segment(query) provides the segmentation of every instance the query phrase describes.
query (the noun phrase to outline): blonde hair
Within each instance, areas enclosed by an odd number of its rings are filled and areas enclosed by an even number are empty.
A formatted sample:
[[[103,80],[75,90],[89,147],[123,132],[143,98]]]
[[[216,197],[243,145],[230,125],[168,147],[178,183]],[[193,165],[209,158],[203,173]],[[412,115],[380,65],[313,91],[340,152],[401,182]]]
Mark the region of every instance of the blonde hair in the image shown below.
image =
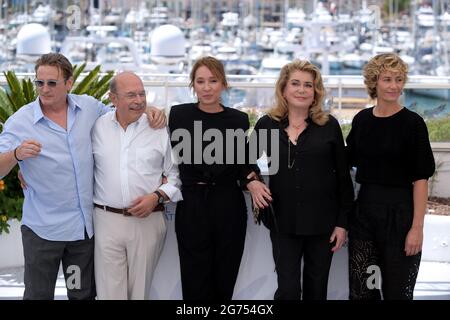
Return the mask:
[[[270,117],[278,121],[282,120],[288,116],[288,104],[286,99],[284,98],[283,93],[291,74],[296,71],[308,72],[313,76],[314,92],[314,99],[312,104],[309,109],[309,115],[314,123],[322,126],[328,121],[329,117],[327,113],[322,108],[323,101],[325,96],[325,91],[320,71],[317,67],[307,60],[299,60],[297,59],[287,64],[281,69],[279,77],[276,83],[275,94],[275,106],[267,113]]]
[[[364,66],[363,71],[364,83],[369,96],[374,100],[377,96],[376,90],[377,88],[377,82],[381,73],[388,71],[396,73],[400,73],[404,77],[405,81],[407,80],[408,66],[397,54],[391,53],[387,53],[383,54],[379,54],[374,57]]]
[[[190,75],[190,82],[189,87],[193,89],[195,78],[196,72],[199,68],[203,66],[207,67],[216,78],[221,81],[223,85],[226,90],[228,89],[228,85],[223,64],[222,62],[215,58],[210,56],[206,56],[201,58],[196,61],[192,68]]]

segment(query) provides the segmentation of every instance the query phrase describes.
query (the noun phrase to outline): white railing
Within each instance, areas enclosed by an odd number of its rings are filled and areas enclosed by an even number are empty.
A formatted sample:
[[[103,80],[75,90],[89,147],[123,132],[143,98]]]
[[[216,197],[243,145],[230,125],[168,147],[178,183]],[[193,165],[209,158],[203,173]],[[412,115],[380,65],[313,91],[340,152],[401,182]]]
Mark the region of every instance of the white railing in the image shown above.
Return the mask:
[[[165,86],[174,87],[187,86],[189,83],[189,74],[175,74],[137,73],[145,80],[145,84],[149,86]],[[274,86],[277,75],[228,75],[227,78],[230,82],[231,87],[255,87],[270,88]],[[407,77],[409,78],[405,88],[447,89],[450,89],[450,75],[445,77],[417,75]],[[325,85],[330,88],[364,88],[364,85],[362,76],[350,75],[323,75]],[[18,78],[32,78],[36,75],[33,73],[16,73]],[[6,85],[6,80],[2,72],[0,75],[0,85]],[[257,80],[264,80],[262,81],[248,81],[248,79]],[[87,75],[87,73],[82,73],[80,77]],[[185,81],[180,80],[180,78],[185,78]],[[156,78],[159,80],[148,80]]]
[[[325,102],[325,108],[329,109],[343,123],[349,122],[357,111],[371,102],[367,95],[362,76],[332,75],[323,76],[325,86],[327,90],[327,98]],[[274,87],[278,75],[230,75],[228,78],[230,90],[227,95],[228,99],[224,103],[228,106],[237,108],[262,110],[269,107],[273,104]],[[189,74],[139,74],[143,80],[144,85],[148,92],[147,97],[148,103],[157,106],[167,108],[175,104],[195,101],[195,97],[189,87]],[[405,93],[418,92],[438,99],[436,104],[448,103],[450,99],[450,77],[410,76],[405,87]],[[18,78],[34,78],[34,73],[17,73]],[[6,86],[6,80],[3,74],[0,74],[0,86]],[[81,79],[85,74],[80,75]]]
[[[189,74],[138,74],[143,80],[145,87],[162,87],[166,88],[177,87],[187,87],[189,84]],[[277,75],[228,75],[229,86],[232,88],[274,88]],[[405,89],[450,89],[450,76],[445,77],[427,76],[409,76],[406,84]],[[362,76],[342,75],[323,75],[324,84],[327,89],[365,89]],[[17,73],[17,78],[34,78],[34,73]],[[0,86],[6,85],[6,80],[3,74],[0,74]],[[80,78],[86,75],[86,73],[81,73]]]

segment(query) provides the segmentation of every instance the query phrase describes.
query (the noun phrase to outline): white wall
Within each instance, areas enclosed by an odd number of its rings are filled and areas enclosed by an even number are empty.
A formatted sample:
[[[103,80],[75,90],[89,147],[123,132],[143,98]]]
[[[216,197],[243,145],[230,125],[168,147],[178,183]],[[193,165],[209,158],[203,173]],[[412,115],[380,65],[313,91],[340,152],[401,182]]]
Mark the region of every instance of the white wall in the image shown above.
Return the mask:
[[[10,233],[3,232],[0,236],[0,268],[8,268],[22,266],[24,265],[23,249],[20,228],[20,223],[16,219],[7,221],[10,226]]]
[[[263,226],[254,224],[253,217],[249,214],[247,223],[248,223],[244,253],[234,293],[234,299],[272,299],[276,288],[276,276],[274,269],[271,244],[268,230]],[[175,206],[171,204],[167,207],[166,218],[168,231],[164,248],[158,265],[154,275],[153,285],[151,289],[151,299],[163,299],[176,300],[182,298],[177,243],[174,228]],[[422,261],[450,262],[450,217],[444,216],[427,215],[425,219],[424,241]],[[20,224],[16,221],[11,221],[11,234],[1,234],[0,239],[0,269],[14,267],[23,266],[23,253],[20,229]],[[344,300],[348,298],[348,257],[347,248],[345,247],[334,255],[329,279],[328,298]],[[246,198],[249,209],[249,199],[247,194]]]
[[[436,172],[434,176],[429,180],[429,184],[430,196],[444,197],[446,198],[450,197],[450,142],[441,142],[439,143],[431,143],[432,147],[436,165]]]
[[[428,215],[425,216],[424,233],[424,238],[422,256],[422,261],[443,262],[450,263],[450,216]]]

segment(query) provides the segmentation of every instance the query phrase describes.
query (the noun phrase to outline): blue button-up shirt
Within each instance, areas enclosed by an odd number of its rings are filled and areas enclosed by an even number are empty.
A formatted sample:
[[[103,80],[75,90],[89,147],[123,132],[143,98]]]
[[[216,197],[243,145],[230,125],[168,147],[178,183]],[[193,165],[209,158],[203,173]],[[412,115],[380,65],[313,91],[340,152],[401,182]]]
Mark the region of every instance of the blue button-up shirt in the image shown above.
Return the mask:
[[[92,218],[93,204],[93,158],[91,140],[91,131],[97,118],[111,109],[92,97],[68,94],[67,131],[46,117],[43,113],[38,99],[31,103],[24,106],[8,119],[0,136],[0,153],[11,151],[21,144],[25,140],[31,139],[36,140],[42,144],[41,153],[35,158],[29,158],[19,162],[20,169],[27,184],[27,188],[24,192],[23,218],[22,223],[28,226],[41,238],[54,241],[71,241],[84,239],[85,228],[90,239],[93,234],[93,222]]]

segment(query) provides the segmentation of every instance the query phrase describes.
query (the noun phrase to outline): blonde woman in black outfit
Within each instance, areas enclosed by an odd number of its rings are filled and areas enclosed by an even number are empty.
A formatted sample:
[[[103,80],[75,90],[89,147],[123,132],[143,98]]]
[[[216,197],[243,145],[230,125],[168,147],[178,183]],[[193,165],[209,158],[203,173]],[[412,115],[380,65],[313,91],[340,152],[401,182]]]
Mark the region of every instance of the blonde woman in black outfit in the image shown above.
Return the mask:
[[[259,138],[265,129],[279,131],[279,141],[270,141],[266,150],[259,150],[260,154],[265,151],[269,158],[274,152],[279,152],[279,170],[269,176],[269,187],[278,228],[272,228],[270,234],[277,275],[278,285],[274,298],[285,300],[299,299],[310,300],[326,300],[328,277],[333,253],[341,248],[346,238],[347,218],[352,206],[353,198],[353,189],[345,154],[344,142],[338,120],[321,110],[325,92],[320,72],[317,67],[307,61],[296,60],[282,67],[276,86],[275,99],[275,107],[257,122],[254,132]],[[264,195],[264,190],[258,191],[259,186],[249,184],[248,188],[252,193],[254,205],[261,208],[267,206],[270,198]],[[303,290],[301,286],[301,259],[304,259],[303,278]],[[271,148],[278,144],[278,150]]]
[[[428,178],[433,174],[435,167],[426,125],[420,116],[402,106],[399,101],[407,78],[408,66],[396,54],[381,54],[372,58],[364,68],[363,74],[366,87],[371,98],[376,99],[376,106],[361,111],[354,117],[351,131],[347,139],[348,151],[351,164],[357,168],[356,181],[361,184],[355,210],[349,222],[349,239],[350,299],[380,299],[382,294],[384,299],[412,299],[421,258],[424,217],[428,192]],[[379,276],[381,272],[381,287]]]

